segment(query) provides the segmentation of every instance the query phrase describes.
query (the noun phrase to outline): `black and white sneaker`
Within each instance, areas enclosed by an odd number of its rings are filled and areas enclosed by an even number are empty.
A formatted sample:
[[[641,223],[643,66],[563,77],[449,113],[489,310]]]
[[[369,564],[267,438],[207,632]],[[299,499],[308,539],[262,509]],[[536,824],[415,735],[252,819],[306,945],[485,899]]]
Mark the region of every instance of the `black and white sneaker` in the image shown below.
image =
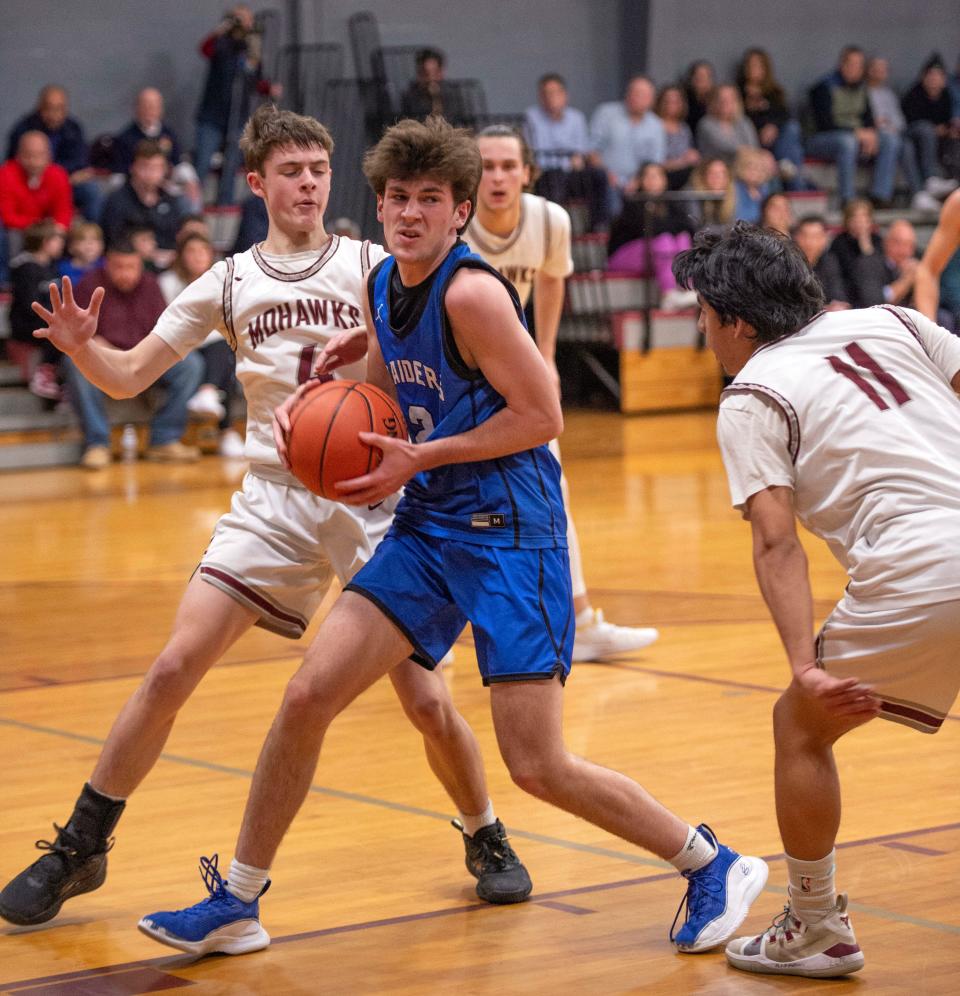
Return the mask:
[[[532,882],[526,869],[509,843],[505,828],[499,819],[493,823],[478,830],[474,836],[468,835],[461,821],[455,818],[451,823],[463,836],[466,855],[465,861],[467,869],[477,880],[476,892],[480,898],[492,904],[512,904],[524,901],[532,892]]]
[[[105,881],[107,869],[107,852],[113,847],[113,840],[102,841],[96,850],[91,851],[65,829],[53,824],[58,836],[53,842],[38,839],[35,846],[46,853],[9,882],[0,894],[0,916],[15,925],[34,925],[46,922],[56,916],[65,900],[98,889]]]

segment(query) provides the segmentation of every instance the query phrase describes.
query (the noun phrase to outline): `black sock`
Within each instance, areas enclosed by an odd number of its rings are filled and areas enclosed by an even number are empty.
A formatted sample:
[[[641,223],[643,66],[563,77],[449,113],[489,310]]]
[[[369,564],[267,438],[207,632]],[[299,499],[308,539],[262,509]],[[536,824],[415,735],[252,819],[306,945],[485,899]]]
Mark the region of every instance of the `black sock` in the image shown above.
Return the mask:
[[[105,851],[110,837],[114,830],[126,804],[125,800],[116,801],[98,792],[86,782],[65,829],[80,853],[89,854]]]

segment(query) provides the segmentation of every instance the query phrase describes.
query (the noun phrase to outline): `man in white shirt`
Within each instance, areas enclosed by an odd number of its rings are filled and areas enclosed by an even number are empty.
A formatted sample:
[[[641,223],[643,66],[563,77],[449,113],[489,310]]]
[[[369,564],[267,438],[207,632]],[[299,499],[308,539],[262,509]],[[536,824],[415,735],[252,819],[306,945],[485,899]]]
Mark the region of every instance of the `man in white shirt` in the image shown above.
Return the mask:
[[[523,191],[530,178],[530,152],[521,136],[508,126],[491,125],[478,135],[483,171],[477,197],[477,210],[462,238],[514,285],[525,308],[533,292],[534,330],[536,341],[559,392],[560,384],[555,361],[555,350],[565,291],[565,279],[572,271],[570,220],[566,211],[555,203]],[[601,661],[649,646],[659,637],[656,629],[618,626],[605,620],[602,611],[592,607],[583,574],[579,543],[570,508],[569,489],[564,475],[561,480],[568,525],[568,542],[577,626],[573,652],[573,661]],[[555,439],[550,446],[559,461],[559,445]]]
[[[840,820],[840,785],[831,747],[839,737],[877,716],[934,734],[957,697],[960,675],[956,665],[960,644],[960,441],[960,342],[917,312],[888,305],[825,314],[822,291],[797,246],[771,232],[740,224],[728,236],[703,235],[673,263],[678,282],[697,291],[701,306],[700,328],[727,373],[736,377],[721,398],[718,433],[734,504],[752,524],[755,572],[791,664],[792,682],[774,708],[776,806],[789,874],[789,907],[762,936],[735,939],[726,946],[729,963],[748,971],[821,977],[844,975],[861,969],[864,959],[850,924],[846,899],[834,886],[835,842]],[[796,531],[796,519],[826,541],[851,578],[844,595],[815,638],[807,562]]]

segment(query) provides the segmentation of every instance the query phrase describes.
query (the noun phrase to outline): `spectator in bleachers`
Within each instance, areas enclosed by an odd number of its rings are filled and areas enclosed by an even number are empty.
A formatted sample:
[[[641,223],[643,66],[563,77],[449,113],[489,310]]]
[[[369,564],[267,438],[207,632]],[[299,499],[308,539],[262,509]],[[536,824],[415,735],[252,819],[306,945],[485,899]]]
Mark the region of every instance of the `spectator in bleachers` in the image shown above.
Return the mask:
[[[66,251],[58,266],[59,277],[69,276],[74,285],[89,271],[103,265],[104,240],[102,229],[95,222],[75,221],[71,226],[66,237]]]
[[[133,118],[124,130],[113,137],[111,170],[116,173],[128,174],[132,165],[137,145],[144,140],[153,140],[160,146],[170,165],[170,182],[176,189],[170,192],[179,195],[188,202],[192,210],[202,210],[203,202],[199,180],[193,166],[183,159],[182,150],[176,134],[164,120],[164,99],[160,91],[152,87],[146,87],[138,93],[135,101]]]
[[[102,286],[105,290],[96,334],[117,349],[128,350],[150,333],[166,304],[156,278],[144,270],[142,259],[127,240],[117,240],[109,245],[104,266],[87,274],[74,290],[77,303],[82,308],[88,307],[95,289]],[[200,456],[197,450],[180,442],[187,423],[187,402],[194,394],[203,376],[203,360],[192,353],[171,367],[157,382],[168,392],[165,402],[152,418],[150,440],[145,458],[159,462],[192,462]],[[80,419],[84,437],[84,451],[80,463],[89,470],[103,469],[111,462],[110,429],[103,392],[86,380],[68,356],[63,356],[63,363],[71,401]]]
[[[181,218],[176,234],[176,243],[178,247],[188,235],[199,235],[213,245],[213,239],[209,223],[203,214],[188,214]]]
[[[261,41],[251,9],[243,3],[230,8],[218,27],[202,41],[200,51],[209,64],[203,92],[196,116],[196,128],[194,164],[201,185],[210,170],[214,155],[222,149],[223,155],[217,199],[219,205],[233,204],[236,175],[240,163],[239,132],[249,115],[253,92],[278,97],[281,88],[270,83],[263,75]]]
[[[676,254],[691,247],[694,223],[681,203],[661,199],[668,189],[667,173],[662,164],[645,162],[638,173],[635,195],[626,201],[622,212],[612,223],[608,248],[607,270],[642,277],[653,275],[660,291],[660,306],[663,310],[674,311],[695,306],[697,293],[678,288],[670,266]]]
[[[687,104],[687,123],[692,133],[696,135],[697,126],[702,117],[706,115],[716,87],[716,76],[713,65],[709,61],[703,60],[697,60],[690,65],[684,77],[683,83]]]
[[[828,311],[844,310],[850,308],[850,304],[845,298],[846,290],[837,257],[828,251],[830,239],[825,219],[817,215],[812,215],[801,219],[794,227],[791,233],[792,238],[804,254],[809,265],[823,287]]]
[[[63,168],[69,176],[76,208],[88,220],[99,221],[103,200],[101,188],[94,178],[89,163],[88,149],[80,123],[69,116],[68,94],[62,86],[48,85],[41,90],[35,110],[22,118],[15,124],[9,136],[7,158],[14,157],[21,136],[28,132],[39,131],[46,135],[50,143],[52,162]]]
[[[925,186],[920,163],[924,152],[920,149],[917,136],[909,134],[899,97],[889,84],[889,63],[884,57],[872,57],[867,64],[866,76],[868,96],[875,126],[881,133],[888,132],[896,135],[901,144],[900,162],[912,196],[911,208],[918,211],[935,212],[939,210],[939,202]],[[934,138],[934,157],[936,153],[936,142]]]
[[[646,76],[638,75],[628,81],[623,100],[601,103],[592,114],[590,125],[593,165],[606,171],[610,192],[611,214],[619,213],[624,194],[631,194],[635,188],[637,174],[644,161],[662,163],[666,156],[666,134],[663,124],[652,110],[655,94],[653,83]]]
[[[785,235],[790,235],[794,225],[793,209],[789,197],[781,192],[774,192],[767,195],[761,204],[760,226],[770,228]]]
[[[334,219],[329,228],[330,234],[359,241],[362,240],[362,231],[360,225],[354,220],[345,216]]]
[[[695,145],[692,131],[686,121],[687,115],[686,97],[682,88],[674,85],[662,88],[657,98],[655,109],[663,124],[666,137],[666,150],[664,164],[668,178],[668,189],[679,190],[688,182],[694,167],[700,162],[700,154]]]
[[[68,175],[62,167],[52,163],[49,138],[41,131],[28,131],[21,135],[17,144],[15,157],[8,160],[0,167],[0,286],[9,282],[9,258],[20,251],[23,231],[32,224],[50,218],[64,231],[69,227],[73,216],[72,194]]]
[[[587,202],[590,231],[604,230],[608,224],[607,201],[607,179],[604,171],[593,166],[586,160],[591,148],[586,119],[582,111],[569,107],[566,83],[558,73],[548,73],[540,78],[538,85],[538,104],[527,108],[525,115],[525,131],[528,144],[532,150],[539,173],[535,185],[535,193],[560,204],[572,200],[583,200]]]
[[[251,194],[242,202],[240,222],[230,253],[235,254],[245,251],[266,238],[268,229],[268,218],[266,206],[262,198]]]
[[[691,213],[698,229],[724,229],[733,223],[735,211],[735,191],[731,172],[726,162],[722,158],[704,159],[694,171],[690,184],[692,190],[714,195],[722,195],[721,199],[713,199],[691,206]]]
[[[807,142],[808,154],[836,163],[840,201],[845,204],[854,197],[857,163],[861,158],[873,161],[871,198],[876,206],[889,206],[892,200],[901,143],[898,134],[876,129],[865,83],[865,57],[862,48],[850,45],[841,50],[838,68],[810,90],[810,101],[816,129]]]
[[[735,196],[735,220],[740,220],[755,224],[760,224],[763,204],[771,189],[773,159],[765,150],[742,145],[737,151],[733,168]]]
[[[751,48],[744,54],[737,72],[737,81],[744,112],[755,128],[761,147],[771,152],[777,162],[779,173],[787,190],[799,190],[809,186],[803,178],[804,151],[800,124],[789,112],[784,88],[776,79],[769,54],[762,48]]]
[[[462,122],[466,115],[462,100],[456,87],[446,80],[446,55],[436,48],[423,48],[417,52],[415,59],[416,75],[401,96],[400,105],[402,116],[422,120],[431,115],[441,115],[454,122]]]
[[[218,331],[212,330],[205,341],[196,352],[203,361],[202,384],[186,404],[189,411],[198,415],[210,415],[218,419],[220,435],[218,447],[220,454],[232,458],[243,457],[243,441],[237,432],[231,428],[230,403],[236,392],[234,352]],[[170,304],[186,287],[209,270],[215,262],[214,249],[209,239],[200,234],[189,232],[179,238],[177,254],[171,267],[157,278],[166,303]]]
[[[146,140],[138,144],[127,182],[109,196],[104,207],[102,225],[108,246],[134,228],[148,228],[153,232],[157,248],[150,256],[158,269],[165,269],[172,259],[176,248],[176,234],[186,211],[182,201],[165,190],[164,185],[168,166],[166,157],[160,145],[152,140]]]
[[[708,112],[699,122],[695,131],[697,145],[704,158],[722,158],[731,166],[740,147],[759,148],[759,137],[750,119],[745,116],[736,86],[722,85],[717,87],[711,100]]]
[[[41,341],[34,338],[32,332],[45,326],[45,322],[34,313],[31,306],[35,300],[49,307],[49,284],[57,279],[57,262],[64,248],[64,233],[50,218],[28,225],[23,234],[23,250],[11,260],[11,301],[9,313],[10,337],[7,343],[7,350],[10,360],[19,367],[22,380],[30,382],[41,354]]]
[[[956,180],[942,178],[941,159],[957,160],[960,143],[960,116],[955,115],[945,67],[939,55],[933,55],[924,66],[919,79],[903,97],[902,107],[906,121],[906,130],[914,151],[916,168],[927,192],[935,197],[944,196],[957,187]]]
[[[905,219],[897,219],[889,225],[883,239],[884,260],[886,267],[886,281],[882,290],[883,300],[871,303],[887,303],[898,304],[912,307],[913,290],[916,272],[919,262],[917,255],[917,237],[915,229],[911,222]]]
[[[845,205],[843,213],[843,230],[834,237],[829,250],[838,262],[844,289],[843,298],[854,308],[860,308],[884,302],[883,289],[887,282],[887,272],[881,237],[875,230],[873,207],[868,199],[853,199]]]

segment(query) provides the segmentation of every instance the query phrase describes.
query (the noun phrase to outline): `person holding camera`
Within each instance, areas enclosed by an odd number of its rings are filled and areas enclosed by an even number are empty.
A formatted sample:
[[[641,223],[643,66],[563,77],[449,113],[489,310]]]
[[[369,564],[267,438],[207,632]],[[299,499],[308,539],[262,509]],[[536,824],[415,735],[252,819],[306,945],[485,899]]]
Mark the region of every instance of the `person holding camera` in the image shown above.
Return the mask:
[[[236,172],[240,164],[238,140],[240,130],[250,113],[250,99],[254,91],[272,97],[279,97],[279,88],[263,78],[262,65],[261,36],[251,9],[242,3],[229,9],[219,26],[201,42],[200,52],[209,62],[207,76],[196,118],[195,167],[201,184],[210,170],[212,157],[222,149],[223,157],[217,199],[219,205],[233,204]]]

